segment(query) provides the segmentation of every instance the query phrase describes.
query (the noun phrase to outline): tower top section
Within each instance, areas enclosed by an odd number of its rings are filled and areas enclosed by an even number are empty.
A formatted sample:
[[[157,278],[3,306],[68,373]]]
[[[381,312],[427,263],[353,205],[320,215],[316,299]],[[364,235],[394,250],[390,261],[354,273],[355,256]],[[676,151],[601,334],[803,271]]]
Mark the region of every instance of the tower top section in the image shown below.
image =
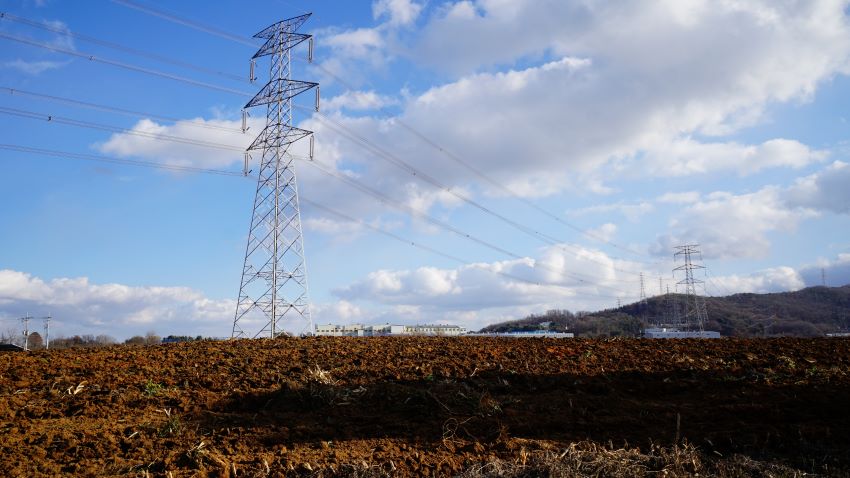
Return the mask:
[[[308,13],[280,21],[273,24],[254,35],[255,38],[262,38],[269,39],[274,37],[278,32],[289,33],[295,33],[299,27],[308,20],[312,13]]]

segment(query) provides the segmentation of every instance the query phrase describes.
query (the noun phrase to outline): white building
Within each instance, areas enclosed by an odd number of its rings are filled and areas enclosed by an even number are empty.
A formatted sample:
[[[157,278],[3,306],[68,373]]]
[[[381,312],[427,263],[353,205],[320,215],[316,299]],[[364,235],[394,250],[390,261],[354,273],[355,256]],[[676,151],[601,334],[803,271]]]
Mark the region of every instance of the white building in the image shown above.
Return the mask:
[[[487,337],[501,337],[524,338],[574,338],[574,333],[566,332],[557,332],[540,330],[538,331],[527,331],[505,332],[481,333],[470,334],[468,335]]]
[[[348,336],[361,337],[395,335],[420,335],[443,336],[457,336],[465,334],[468,331],[463,327],[452,325],[435,324],[417,325],[393,325],[389,324],[379,325],[369,325],[359,324],[341,325],[327,324],[327,325],[316,325],[316,335],[323,336]]]
[[[661,327],[659,328],[648,328],[644,330],[644,337],[647,338],[706,338],[706,339],[721,338],[720,333],[716,331],[683,331],[676,328],[668,327]]]

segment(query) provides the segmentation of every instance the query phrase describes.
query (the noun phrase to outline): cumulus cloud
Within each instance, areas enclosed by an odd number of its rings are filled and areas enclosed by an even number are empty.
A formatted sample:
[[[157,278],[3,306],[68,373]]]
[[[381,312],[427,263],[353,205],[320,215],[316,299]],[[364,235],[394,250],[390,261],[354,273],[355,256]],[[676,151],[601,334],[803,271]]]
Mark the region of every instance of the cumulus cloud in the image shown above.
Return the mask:
[[[689,191],[685,192],[671,192],[665,193],[655,199],[658,203],[679,204],[685,204],[697,202],[699,200],[700,196],[699,192],[693,191]]]
[[[364,318],[368,317],[360,307],[353,303],[345,300],[328,303],[320,303],[313,306],[311,311],[313,316],[314,323],[319,324],[329,323],[338,324],[348,324],[355,323]]]
[[[592,236],[599,238],[605,241],[611,241],[615,236],[618,228],[616,224],[610,223],[605,223],[597,228],[588,230],[587,233]]]
[[[789,206],[809,208],[841,214],[850,214],[850,168],[850,164],[836,160],[831,166],[817,173],[798,180],[786,193],[786,200]]]
[[[806,266],[801,269],[800,273],[804,281],[807,286],[815,286],[822,285],[824,279],[827,286],[837,286],[850,285],[850,253],[840,253],[833,259],[821,259],[815,263]]]
[[[602,204],[569,211],[568,214],[575,216],[592,214],[593,215],[615,212],[621,214],[631,221],[637,221],[640,217],[653,211],[654,207],[652,203],[647,201],[636,203],[628,203],[620,202],[612,204]]]
[[[850,46],[850,33],[842,3],[833,1],[671,2],[650,5],[636,1],[599,4],[584,2],[507,2],[482,0],[451,3],[441,8],[409,42],[408,49],[435,68],[458,72],[451,81],[408,96],[397,118],[523,196],[540,196],[573,189],[610,193],[601,178],[679,176],[720,172],[749,175],[772,168],[800,168],[825,159],[827,152],[812,149],[791,138],[775,138],[754,145],[700,138],[726,135],[763,120],[763,110],[772,103],[809,100],[818,84],[847,69]],[[341,123],[428,171],[438,171],[458,186],[478,181],[472,173],[455,166],[411,136],[402,123],[390,119],[338,117]],[[345,156],[365,165],[364,152],[344,143]],[[323,136],[333,137],[336,133],[323,129]]]
[[[115,133],[107,140],[95,146],[102,153],[123,158],[140,158],[168,165],[186,166],[218,169],[230,167],[242,161],[244,151],[264,125],[258,118],[250,118],[250,130],[246,133],[241,133],[241,121],[220,119],[191,118],[168,125],[148,119],[139,120],[127,133]]]
[[[507,261],[468,264],[452,269],[428,267],[406,270],[380,270],[369,273],[366,277],[335,291],[336,296],[348,301],[365,301],[392,308],[390,313],[406,318],[424,317],[430,320],[463,320],[462,324],[475,328],[502,317],[517,317],[518,311],[539,311],[543,308],[566,308],[574,310],[593,310],[614,305],[618,296],[624,300],[635,300],[639,294],[638,275],[643,265],[612,258],[600,251],[569,244],[563,244],[546,248],[535,258],[528,257]]]
[[[3,67],[17,70],[26,74],[35,76],[47,71],[61,68],[70,64],[72,60],[55,60],[33,59],[23,59],[19,58],[15,60],[4,62]],[[64,22],[56,20],[43,21],[47,27],[57,33],[53,34],[50,39],[45,42],[49,46],[65,50],[76,51],[75,45],[73,37],[69,35],[71,31]],[[59,56],[59,54],[49,54],[52,56]]]
[[[344,109],[354,111],[371,110],[380,109],[396,103],[396,100],[390,97],[378,94],[373,91],[347,91],[322,102],[322,109],[325,111],[334,111]]]
[[[679,176],[715,172],[731,171],[743,176],[755,173],[768,168],[787,167],[798,169],[818,161],[826,159],[828,153],[824,151],[815,151],[795,140],[781,139],[773,139],[758,145],[743,145],[736,143],[702,143],[689,138],[678,138],[667,144],[658,144],[647,150],[639,166],[643,171],[650,170],[657,176]]]
[[[132,286],[111,283],[97,284],[84,277],[45,280],[24,272],[0,269],[0,303],[2,314],[8,317],[19,317],[26,313],[37,315],[53,314],[54,320],[53,327],[57,334],[110,334],[120,338],[129,334],[138,334],[153,330],[167,334],[199,333],[217,336],[225,335],[232,323],[232,315],[235,308],[235,301],[210,299],[199,292],[186,287]]]
[[[395,25],[408,25],[415,21],[419,15],[423,6],[410,0],[376,0],[372,6],[373,14],[376,19],[383,17],[389,17],[388,23]]]
[[[736,293],[766,293],[798,290],[807,286],[800,273],[793,268],[784,266],[761,270],[747,275],[738,275],[734,274],[710,278],[707,284],[713,289],[712,294],[726,295]]]
[[[5,67],[14,69],[30,75],[38,75],[46,71],[62,68],[71,62],[67,61],[55,61],[49,60],[29,61],[21,59],[14,60],[3,63]]]
[[[736,195],[728,192],[717,192],[709,194],[703,199],[688,206],[673,220],[671,225],[672,233],[663,235],[657,240],[652,249],[658,255],[668,255],[675,245],[694,242],[700,243],[704,256],[715,259],[730,258],[763,258],[768,254],[770,247],[769,234],[775,231],[793,231],[801,220],[815,216],[813,211],[788,208],[781,197],[781,189],[774,187],[766,187],[756,192]]]

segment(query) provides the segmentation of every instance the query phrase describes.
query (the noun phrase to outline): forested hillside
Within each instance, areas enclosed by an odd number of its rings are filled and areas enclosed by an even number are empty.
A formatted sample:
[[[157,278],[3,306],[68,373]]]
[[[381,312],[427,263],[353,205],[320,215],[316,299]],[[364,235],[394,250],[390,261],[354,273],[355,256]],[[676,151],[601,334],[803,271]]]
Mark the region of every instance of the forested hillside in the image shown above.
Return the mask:
[[[812,287],[792,292],[761,294],[745,293],[722,297],[705,297],[709,320],[706,329],[719,331],[725,336],[753,337],[762,336],[821,336],[828,332],[850,331],[850,284],[840,287]],[[534,315],[518,320],[489,325],[481,332],[496,332],[545,329],[574,332],[579,336],[638,336],[643,327],[661,323],[669,323],[684,306],[685,296],[680,294],[650,297],[645,304],[635,303],[612,309],[595,312],[571,312],[567,310],[552,310],[540,315]]]

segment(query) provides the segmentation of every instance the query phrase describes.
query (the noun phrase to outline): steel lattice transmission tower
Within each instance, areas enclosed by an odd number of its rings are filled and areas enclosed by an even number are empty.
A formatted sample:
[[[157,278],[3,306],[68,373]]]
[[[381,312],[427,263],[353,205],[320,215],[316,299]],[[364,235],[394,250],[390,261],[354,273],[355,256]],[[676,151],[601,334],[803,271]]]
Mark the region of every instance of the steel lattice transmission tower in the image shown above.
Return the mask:
[[[704,293],[704,281],[696,279],[694,276],[693,271],[697,269],[705,269],[703,265],[693,263],[693,256],[699,256],[701,260],[701,254],[698,244],[687,244],[680,246],[675,246],[677,251],[674,255],[674,261],[683,260],[683,264],[673,269],[675,275],[675,271],[684,271],[685,278],[677,283],[677,285],[684,285],[686,301],[684,309],[684,315],[680,321],[684,323],[688,328],[698,328],[698,330],[703,331],[707,320],[707,312],[705,302],[703,297],[697,293],[697,286],[702,287]]]
[[[248,173],[248,151],[262,151],[252,216],[232,334],[232,338],[268,336],[273,338],[285,332],[282,327],[284,319],[306,321],[312,335],[313,329],[308,292],[307,273],[295,170],[292,155],[287,153],[292,144],[309,136],[311,159],[313,146],[313,132],[293,127],[293,97],[315,88],[318,111],[318,83],[291,80],[291,52],[294,47],[306,41],[310,44],[309,56],[312,61],[312,36],[296,32],[309,17],[309,13],[275,23],[253,36],[266,41],[251,60],[251,79],[254,80],[254,67],[256,59],[270,55],[270,79],[257,95],[245,105],[245,109],[266,105],[266,126],[247,149],[245,172]],[[247,334],[247,328],[260,328],[254,335]]]

